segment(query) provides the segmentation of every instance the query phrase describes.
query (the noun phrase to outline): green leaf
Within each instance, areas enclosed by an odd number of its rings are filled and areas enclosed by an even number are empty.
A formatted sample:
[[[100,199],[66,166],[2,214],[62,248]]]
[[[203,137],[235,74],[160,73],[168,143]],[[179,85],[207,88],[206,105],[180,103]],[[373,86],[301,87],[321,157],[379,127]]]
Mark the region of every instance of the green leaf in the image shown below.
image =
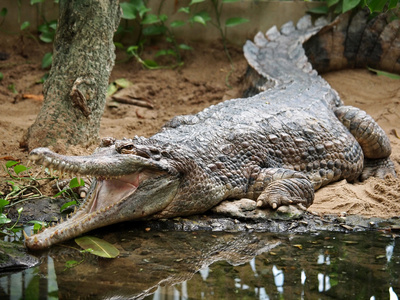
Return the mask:
[[[131,20],[136,19],[136,16],[137,10],[134,4],[127,2],[126,2],[119,3],[123,13],[121,18]]]
[[[109,97],[113,95],[114,93],[118,91],[118,89],[115,83],[110,83],[107,88],[107,97]]]
[[[26,21],[22,23],[20,27],[21,30],[23,30],[29,27],[30,26],[30,22]]]
[[[185,25],[185,21],[180,20],[176,20],[176,21],[171,22],[170,26],[174,28],[175,27],[179,27]]]
[[[76,177],[74,178],[70,181],[69,186],[71,189],[82,186],[86,185],[85,184],[83,178],[82,180],[81,178],[79,183],[78,180]]]
[[[115,82],[118,86],[122,88],[126,88],[132,86],[133,84],[132,82],[124,78],[118,78],[120,79],[116,79]]]
[[[0,81],[2,81],[4,77],[3,73],[0,72]]]
[[[168,50],[159,50],[155,55],[155,57],[166,55],[171,55],[176,56],[176,52],[175,51],[171,49],[166,49]]]
[[[204,0],[191,0],[190,4],[189,2],[189,6],[190,6],[194,4],[200,3],[206,1]]]
[[[18,94],[18,92],[16,88],[14,83],[10,84],[9,84],[7,88],[8,88],[8,91],[9,89],[12,93],[17,94]]]
[[[138,46],[136,45],[131,45],[133,46],[129,46],[126,51],[129,55],[132,55],[132,53],[136,53],[137,49],[138,51]]]
[[[57,27],[58,22],[56,21],[58,20],[53,20],[48,23],[48,27],[54,30],[55,31]]]
[[[32,5],[36,4],[37,3],[41,3],[45,1],[43,0],[31,0],[30,3]]]
[[[42,228],[46,227],[47,225],[46,223],[42,221],[32,220],[27,223],[33,224],[33,232],[36,233],[37,233],[42,230]]]
[[[231,27],[248,22],[249,22],[249,20],[245,18],[237,17],[232,17],[234,18],[230,18],[226,20],[225,25],[227,27]]]
[[[2,8],[1,12],[0,10],[0,15],[1,17],[5,17],[6,16],[8,12],[7,8],[3,7],[5,8]]]
[[[43,56],[42,63],[41,65],[42,69],[45,69],[51,66],[52,62],[52,53],[49,52],[47,53]]]
[[[7,218],[8,217],[4,214],[0,214],[0,225],[2,224],[6,224],[11,222],[11,219]]]
[[[306,12],[317,14],[327,14],[329,12],[329,8],[326,6],[320,6],[311,8]]]
[[[150,69],[157,68],[160,66],[153,60],[147,59],[145,60],[143,60],[143,62],[144,66]]]
[[[383,11],[385,6],[387,2],[387,0],[369,0],[371,1],[367,1],[367,5],[371,12],[371,13],[376,12],[381,12]]]
[[[119,255],[119,251],[116,247],[109,243],[101,239],[95,237],[89,236],[84,236],[82,237],[76,238],[75,241],[79,246],[86,250],[88,249],[92,249],[91,253],[98,256],[108,258],[114,258],[118,256]]]
[[[158,16],[153,14],[147,14],[147,16],[146,14],[141,22],[141,24],[147,25],[154,24],[160,22],[160,20]]]
[[[6,164],[6,168],[9,168],[15,165],[19,164],[19,162],[17,161],[7,161]]]
[[[60,209],[60,212],[62,212],[66,209],[70,207],[70,206],[77,205],[77,202],[74,200],[63,204]]]
[[[193,50],[193,48],[185,44],[180,44],[178,47],[183,50]]]
[[[165,33],[167,29],[165,26],[161,25],[153,25],[143,28],[142,32],[144,36],[148,36],[161,35]]]
[[[193,21],[201,24],[206,25],[206,21],[204,20],[202,16],[197,15],[193,17]]]
[[[17,165],[15,166],[14,167],[14,171],[17,175],[24,171],[28,170],[28,168],[26,166],[22,165]]]
[[[27,222],[27,223],[35,225],[33,227],[34,234],[35,233],[39,232],[42,228],[47,226],[46,222],[42,221],[32,220]]]
[[[196,17],[201,17],[205,23],[204,24],[209,21],[211,20],[211,18],[209,14],[205,11],[201,11],[203,12],[200,12],[194,15],[191,19],[191,20],[197,22],[193,19]]]
[[[389,10],[394,9],[397,5],[399,2],[399,0],[389,0],[388,9]]]
[[[359,4],[361,0],[343,0],[342,14],[343,13],[344,13],[354,8]]]
[[[120,42],[114,42],[114,46],[119,49],[123,49],[124,47],[124,45]]]
[[[328,7],[332,7],[332,6],[337,4],[339,1],[340,0],[327,0],[326,3]]]
[[[183,12],[189,14],[190,12],[190,8],[188,7],[183,7],[179,8],[177,12]]]
[[[0,199],[0,210],[1,210],[10,203],[9,201],[4,199]]]
[[[55,35],[55,32],[44,32],[39,36],[40,40],[46,43],[52,43],[54,39]]]
[[[168,20],[168,16],[164,14],[160,14],[162,15],[159,15],[159,20],[163,22],[167,21]]]
[[[400,79],[400,75],[395,74],[383,71],[377,70],[372,68],[368,68],[370,71],[375,73],[379,76],[384,76],[388,77],[392,79],[398,79],[396,80]]]
[[[79,262],[75,260],[68,260],[67,262],[66,260],[65,267],[64,271],[66,271],[66,270],[74,267],[80,264],[81,263],[83,262],[81,261]],[[58,294],[57,293],[56,298],[58,298]]]
[[[232,3],[237,2],[240,0],[223,0],[222,3]]]

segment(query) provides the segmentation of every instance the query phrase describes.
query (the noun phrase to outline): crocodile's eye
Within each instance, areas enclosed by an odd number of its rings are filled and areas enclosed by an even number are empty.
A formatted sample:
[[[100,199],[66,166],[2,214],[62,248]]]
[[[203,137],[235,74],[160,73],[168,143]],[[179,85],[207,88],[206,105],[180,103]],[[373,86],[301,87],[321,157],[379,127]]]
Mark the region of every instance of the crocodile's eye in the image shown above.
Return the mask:
[[[134,146],[131,144],[127,144],[129,145],[122,146],[119,150],[120,153],[123,154],[131,154],[137,152],[135,151],[134,150]]]
[[[134,146],[132,145],[127,145],[125,146],[121,149],[129,150],[133,150]]]

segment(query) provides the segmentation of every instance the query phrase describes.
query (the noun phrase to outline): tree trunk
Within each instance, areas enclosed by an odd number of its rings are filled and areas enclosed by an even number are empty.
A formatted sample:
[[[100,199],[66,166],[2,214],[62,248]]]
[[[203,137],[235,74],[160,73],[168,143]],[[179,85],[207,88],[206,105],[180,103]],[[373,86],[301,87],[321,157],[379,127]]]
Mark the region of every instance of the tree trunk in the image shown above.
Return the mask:
[[[120,20],[120,10],[118,0],[60,0],[60,15],[54,45],[52,67],[49,76],[44,85],[44,103],[33,125],[29,128],[22,144],[30,150],[37,147],[52,146],[55,150],[63,152],[70,145],[80,145],[87,146],[98,142],[100,122],[105,105],[108,81],[115,59],[113,36]]]

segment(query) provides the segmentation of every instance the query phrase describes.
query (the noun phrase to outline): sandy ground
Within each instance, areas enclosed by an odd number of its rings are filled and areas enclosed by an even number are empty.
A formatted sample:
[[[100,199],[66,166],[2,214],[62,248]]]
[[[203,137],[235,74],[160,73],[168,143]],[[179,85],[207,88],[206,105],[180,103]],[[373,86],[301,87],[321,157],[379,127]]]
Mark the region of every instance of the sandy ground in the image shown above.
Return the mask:
[[[148,136],[157,132],[164,123],[176,115],[195,113],[210,105],[223,100],[240,96],[240,85],[247,65],[239,48],[230,49],[237,69],[228,81],[235,88],[228,88],[224,82],[230,68],[220,43],[209,45],[198,44],[193,46],[195,50],[184,55],[185,66],[177,70],[145,70],[134,61],[117,64],[111,76],[111,81],[120,78],[126,78],[135,84],[134,91],[138,96],[153,101],[156,106],[152,109],[108,102],[102,121],[100,133],[102,137],[111,136],[118,138],[140,135]],[[42,84],[35,83],[47,72],[39,68],[43,54],[51,50],[50,46],[39,44],[29,39],[6,36],[0,36],[0,51],[9,55],[8,59],[0,61],[0,71],[5,77],[0,83],[0,165],[11,159],[27,162],[27,152],[18,147],[23,135],[34,120],[41,107],[41,101],[29,99],[21,100],[16,96],[25,93],[40,95],[42,90]],[[365,110],[375,118],[389,136],[392,143],[392,159],[396,166],[396,170],[400,175],[400,112],[399,108],[400,96],[400,81],[374,75],[364,70],[347,70],[323,75],[326,79],[340,94],[347,105],[353,105]],[[362,183],[350,184],[343,181],[332,184],[318,191],[314,203],[308,210],[321,214],[357,214],[365,216],[390,217],[400,216],[400,179],[390,178],[383,180],[372,178]],[[69,150],[70,154],[89,153],[94,149],[83,149],[75,148]],[[157,51],[157,47],[149,48],[148,56]],[[5,175],[1,172],[0,181],[5,181]],[[12,91],[14,86],[16,93]]]

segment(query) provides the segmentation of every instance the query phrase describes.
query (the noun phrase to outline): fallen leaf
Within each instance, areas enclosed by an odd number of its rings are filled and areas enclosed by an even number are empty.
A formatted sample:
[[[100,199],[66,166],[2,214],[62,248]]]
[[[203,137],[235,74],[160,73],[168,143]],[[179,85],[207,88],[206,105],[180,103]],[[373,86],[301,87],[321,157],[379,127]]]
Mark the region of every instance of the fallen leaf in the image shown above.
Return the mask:
[[[301,250],[302,249],[302,245],[300,244],[297,244],[293,245],[293,246]]]
[[[38,95],[32,94],[22,94],[22,99],[31,99],[37,101],[42,101],[44,100],[44,96],[42,94]]]
[[[344,241],[345,244],[358,244],[358,242],[356,241]]]
[[[119,255],[119,251],[116,247],[109,243],[101,239],[95,237],[89,236],[85,236],[77,238],[76,237],[75,241],[79,246],[86,250],[91,249],[90,253],[101,257],[110,258],[114,258],[118,256]]]
[[[0,160],[5,160],[10,161],[10,160],[14,161],[18,161],[18,159],[16,159],[11,156],[2,156],[1,155]]]
[[[400,137],[396,130],[397,129],[392,129],[391,132],[396,138],[400,139]]]

